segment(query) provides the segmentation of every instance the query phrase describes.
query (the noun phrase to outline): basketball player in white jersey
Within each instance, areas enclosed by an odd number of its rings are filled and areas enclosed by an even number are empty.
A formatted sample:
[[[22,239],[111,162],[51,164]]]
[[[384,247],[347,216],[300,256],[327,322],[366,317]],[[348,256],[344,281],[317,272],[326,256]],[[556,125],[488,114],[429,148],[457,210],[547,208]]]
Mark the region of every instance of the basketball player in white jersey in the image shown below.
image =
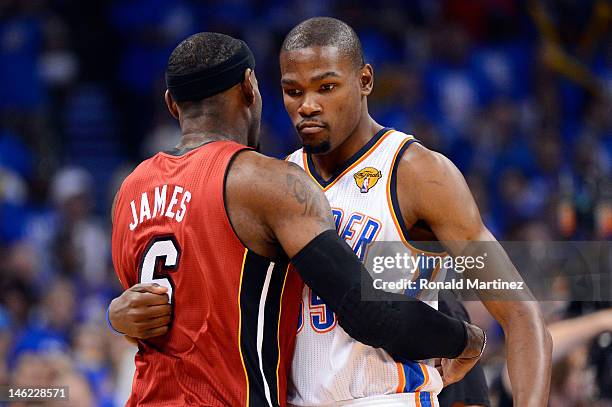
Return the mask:
[[[493,253],[489,250],[486,273],[515,278],[517,273],[504,251],[484,225],[472,196],[461,174],[447,158],[420,145],[413,136],[379,125],[368,113],[367,97],[373,88],[373,68],[365,63],[359,39],[351,28],[339,20],[328,18],[314,18],[299,24],[285,38],[280,54],[281,78],[285,107],[301,139],[303,147],[286,158],[303,168],[323,189],[331,205],[338,232],[362,259],[367,245],[374,241],[401,241],[418,252],[415,241],[492,241]],[[336,318],[307,286],[303,293],[302,318],[298,333],[292,371],[293,388],[289,394],[289,404],[303,406],[342,405],[370,405],[438,406],[436,396],[442,388],[442,379],[436,369],[423,363],[395,360],[383,350],[364,345],[350,338],[336,322]],[[505,330],[508,364],[516,406],[546,406],[550,379],[551,341],[535,301],[505,302],[487,300],[483,303]],[[458,247],[444,247],[450,254],[457,253]]]
[[[314,18],[299,24],[286,36],[280,56],[284,104],[302,141],[303,148],[286,157],[307,171],[325,192],[332,208],[338,232],[361,257],[368,243],[375,241],[403,241],[408,246],[418,245],[415,241],[496,241],[482,223],[477,207],[461,174],[448,159],[423,147],[411,136],[375,123],[368,113],[367,98],[373,87],[373,68],[364,62],[360,42],[352,29],[341,21],[328,18]],[[361,344],[346,335],[324,303],[306,287],[303,293],[303,305],[294,358],[289,403],[301,406],[361,405],[402,406],[439,406],[436,396],[444,383],[437,370],[425,364],[412,361],[397,361],[384,351]],[[508,364],[516,406],[546,406],[550,375],[551,341],[535,302],[484,301],[486,307],[502,326],[506,335]],[[494,253],[489,249],[486,273],[492,277],[519,278],[500,245],[496,244]],[[458,252],[456,247],[444,247],[451,254]]]

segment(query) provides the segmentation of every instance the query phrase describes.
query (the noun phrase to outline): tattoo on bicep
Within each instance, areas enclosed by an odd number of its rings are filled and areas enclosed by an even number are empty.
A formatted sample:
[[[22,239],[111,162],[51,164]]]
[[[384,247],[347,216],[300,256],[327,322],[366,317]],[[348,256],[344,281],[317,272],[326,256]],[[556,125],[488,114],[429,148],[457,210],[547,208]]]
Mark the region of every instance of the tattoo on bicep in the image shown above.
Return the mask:
[[[300,177],[289,173],[286,179],[288,194],[291,198],[298,202],[303,209],[302,214],[304,216],[321,218],[325,222],[327,222],[328,215],[325,210],[326,206],[324,200],[325,198],[320,196],[320,194],[316,194]]]

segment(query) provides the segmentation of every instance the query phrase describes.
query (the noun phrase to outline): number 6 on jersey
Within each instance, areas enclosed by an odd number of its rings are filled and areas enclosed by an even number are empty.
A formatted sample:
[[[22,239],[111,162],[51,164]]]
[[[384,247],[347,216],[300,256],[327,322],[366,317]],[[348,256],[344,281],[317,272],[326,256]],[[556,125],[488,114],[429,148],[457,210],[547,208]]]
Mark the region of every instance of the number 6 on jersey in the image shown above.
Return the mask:
[[[139,283],[156,283],[168,289],[168,293],[169,302],[172,303],[173,295],[173,283],[168,272],[176,271],[178,265],[180,254],[180,247],[173,236],[165,236],[163,237],[157,237],[151,240],[144,253],[139,272]],[[159,258],[165,258],[165,261],[158,267]]]

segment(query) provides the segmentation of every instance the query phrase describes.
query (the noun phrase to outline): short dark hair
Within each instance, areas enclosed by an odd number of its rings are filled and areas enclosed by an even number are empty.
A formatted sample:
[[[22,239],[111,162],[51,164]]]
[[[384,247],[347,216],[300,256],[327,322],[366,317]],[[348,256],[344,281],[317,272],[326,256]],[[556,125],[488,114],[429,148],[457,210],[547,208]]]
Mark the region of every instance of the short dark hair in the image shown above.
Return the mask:
[[[234,55],[241,48],[241,42],[234,38],[224,34],[209,32],[202,32],[193,35],[182,41],[172,52],[169,58],[167,66],[167,73],[171,75],[176,75],[187,74],[218,65],[224,62]]]
[[[315,46],[332,46],[336,47],[353,61],[356,67],[361,68],[364,64],[364,56],[360,40],[354,30],[347,24],[340,20],[329,17],[315,17],[304,21],[292,29],[287,35],[282,44],[282,51],[290,51]]]

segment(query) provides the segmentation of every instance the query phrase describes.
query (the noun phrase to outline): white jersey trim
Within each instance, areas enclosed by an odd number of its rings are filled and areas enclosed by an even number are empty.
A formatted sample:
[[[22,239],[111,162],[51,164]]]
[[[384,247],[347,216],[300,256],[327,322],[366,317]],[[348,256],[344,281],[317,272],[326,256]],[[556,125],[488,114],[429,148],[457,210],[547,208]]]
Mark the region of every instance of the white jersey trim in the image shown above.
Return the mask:
[[[259,305],[257,329],[257,336],[256,340],[259,363],[259,368],[263,379],[265,395],[269,406],[272,406],[270,390],[263,368],[263,359],[262,352],[264,331],[265,315],[265,307],[270,283],[275,263],[271,262],[267,270],[265,279],[261,294]]]

